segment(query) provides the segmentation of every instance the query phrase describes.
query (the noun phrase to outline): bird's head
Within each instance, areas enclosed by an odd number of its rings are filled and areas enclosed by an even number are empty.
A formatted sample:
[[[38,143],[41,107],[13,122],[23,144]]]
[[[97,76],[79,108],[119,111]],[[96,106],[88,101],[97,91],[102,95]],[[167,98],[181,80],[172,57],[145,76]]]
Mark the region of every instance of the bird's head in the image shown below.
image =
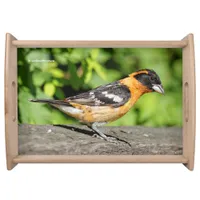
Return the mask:
[[[151,92],[157,92],[163,94],[164,94],[164,90],[160,79],[158,75],[157,75],[155,71],[148,69],[143,69],[145,70],[140,70],[130,75],[132,76],[144,86]]]

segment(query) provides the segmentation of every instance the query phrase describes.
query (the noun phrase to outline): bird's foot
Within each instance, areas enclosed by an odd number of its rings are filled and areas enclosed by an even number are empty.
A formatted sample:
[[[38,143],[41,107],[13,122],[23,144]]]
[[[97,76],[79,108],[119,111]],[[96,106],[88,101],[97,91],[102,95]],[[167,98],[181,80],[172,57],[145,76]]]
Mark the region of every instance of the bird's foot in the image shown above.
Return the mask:
[[[95,133],[95,134],[92,135],[92,137],[104,140],[104,138],[99,135]]]
[[[113,137],[109,137],[107,136],[103,137],[95,133],[96,134],[93,134],[92,138],[93,137],[104,140],[110,142],[115,143],[119,143],[118,139],[117,139]]]
[[[121,144],[121,142],[125,143],[126,144],[130,147],[131,147],[131,144],[124,140],[118,138],[112,137],[107,137],[107,140],[105,141],[111,142],[117,144]]]
[[[106,141],[113,143],[119,143],[118,139],[113,137],[108,137],[107,136]]]

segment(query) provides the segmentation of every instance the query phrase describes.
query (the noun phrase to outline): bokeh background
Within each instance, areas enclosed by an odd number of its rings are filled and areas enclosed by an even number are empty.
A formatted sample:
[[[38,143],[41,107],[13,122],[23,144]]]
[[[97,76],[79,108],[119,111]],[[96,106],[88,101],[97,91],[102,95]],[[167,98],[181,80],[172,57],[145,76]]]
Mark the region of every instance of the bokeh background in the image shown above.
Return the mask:
[[[97,48],[93,49],[87,48],[18,48],[18,117],[19,123],[38,124],[78,124],[79,122],[46,104],[32,103],[27,100],[30,99],[39,98],[62,99],[83,92],[104,84],[118,80],[137,70],[146,68],[155,70],[160,77],[165,91],[165,95],[155,93],[151,93],[143,95],[129,112],[125,116],[118,120],[109,124],[113,126],[127,126],[136,125],[156,127],[178,126],[182,127],[182,49],[136,48]]]

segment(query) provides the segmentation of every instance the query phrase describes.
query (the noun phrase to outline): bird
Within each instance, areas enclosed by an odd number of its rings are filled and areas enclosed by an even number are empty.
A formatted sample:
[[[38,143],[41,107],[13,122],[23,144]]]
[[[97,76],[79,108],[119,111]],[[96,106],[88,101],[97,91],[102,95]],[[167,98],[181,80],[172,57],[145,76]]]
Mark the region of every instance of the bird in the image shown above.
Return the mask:
[[[47,103],[63,112],[68,115],[78,120],[82,123],[85,124],[95,132],[94,135],[99,137],[104,140],[112,142],[113,138],[105,135],[102,131],[99,130],[98,127],[114,121],[124,116],[134,105],[141,96],[147,93],[156,92],[164,94],[164,90],[160,78],[154,70],[150,69],[141,69],[130,74],[124,78],[108,84],[100,86],[96,88],[80,94],[74,96],[68,97],[62,100],[42,99],[30,99],[31,102],[42,103]]]

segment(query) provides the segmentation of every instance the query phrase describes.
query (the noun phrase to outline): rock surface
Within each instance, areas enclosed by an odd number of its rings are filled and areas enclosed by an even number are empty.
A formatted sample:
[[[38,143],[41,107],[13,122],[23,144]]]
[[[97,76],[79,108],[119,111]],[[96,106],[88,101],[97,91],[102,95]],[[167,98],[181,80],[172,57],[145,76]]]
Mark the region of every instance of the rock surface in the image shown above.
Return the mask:
[[[176,155],[182,154],[182,129],[177,127],[163,128],[151,128],[135,126],[133,127],[104,127],[98,128],[108,136],[110,136],[118,138],[115,143],[105,141],[99,138],[92,137],[93,133],[87,126],[63,125],[37,125],[19,124],[19,154],[24,155],[155,155],[159,154]]]

